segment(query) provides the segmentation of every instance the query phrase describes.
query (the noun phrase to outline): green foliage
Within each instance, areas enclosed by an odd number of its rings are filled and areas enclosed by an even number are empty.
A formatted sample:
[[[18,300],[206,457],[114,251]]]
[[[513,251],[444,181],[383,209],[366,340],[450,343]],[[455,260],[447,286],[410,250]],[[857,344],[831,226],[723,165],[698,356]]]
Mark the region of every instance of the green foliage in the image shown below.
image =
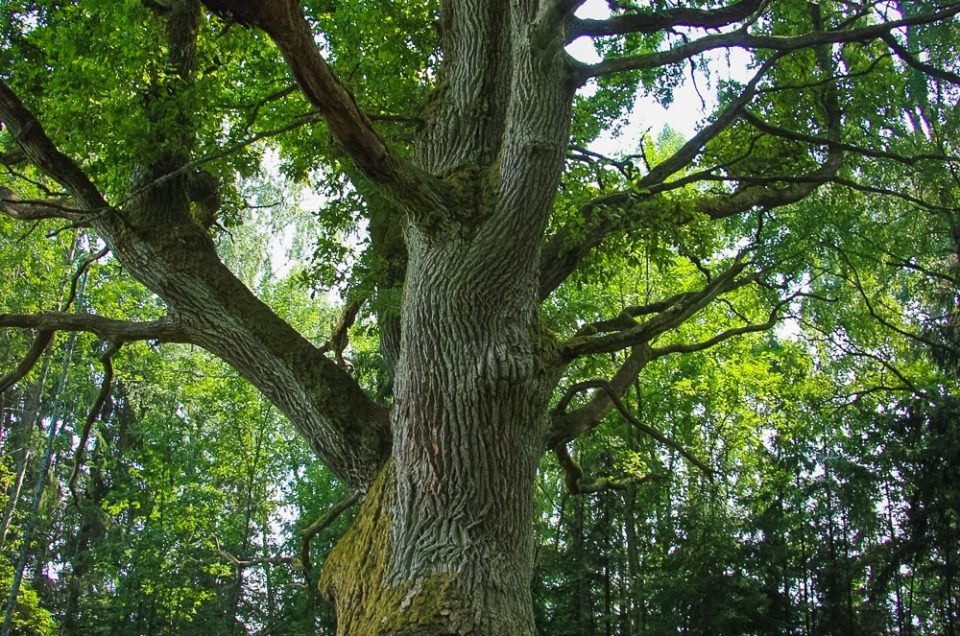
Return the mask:
[[[640,483],[577,498],[565,492],[564,477],[553,459],[543,459],[537,481],[537,621],[544,634],[953,634],[960,623],[960,481],[957,163],[928,158],[958,155],[958,88],[910,69],[877,40],[823,47],[839,77],[827,77],[817,50],[797,51],[774,64],[744,112],[786,135],[766,134],[745,116],[729,126],[661,184],[642,180],[688,142],[671,127],[612,158],[590,154],[589,145],[629,124],[638,95],[669,105],[688,68],[678,66],[593,80],[574,98],[569,159],[550,222],[549,236],[572,227],[571,244],[589,232],[584,206],[612,191],[631,194],[626,205],[600,206],[597,214],[616,229],[541,306],[541,324],[560,339],[630,308],[701,290],[739,262],[757,274],[755,283],[731,290],[649,345],[691,347],[736,328],[763,324],[777,307],[781,326],[651,362],[623,398],[629,413],[716,469],[712,478],[614,412],[570,447],[589,477],[632,478]],[[98,358],[108,346],[92,336],[58,336],[29,375],[0,397],[0,479],[11,520],[0,554],[0,588],[7,587],[24,537],[33,536],[13,633],[145,634],[333,633],[332,609],[316,597],[317,570],[353,518],[347,513],[312,541],[310,574],[301,569],[301,533],[346,493],[275,409],[226,365],[186,346],[126,345],[114,359],[116,378],[107,406],[90,432],[74,495],[69,486],[85,420],[105,373]],[[0,74],[42,118],[46,131],[120,208],[144,157],[181,152],[218,179],[223,206],[215,236],[222,260],[273,310],[319,346],[339,317],[325,301],[334,293],[365,302],[345,353],[350,373],[381,402],[390,403],[390,379],[374,317],[399,310],[404,256],[400,231],[389,223],[394,205],[362,178],[314,117],[274,47],[263,34],[202,15],[197,43],[197,73],[186,82],[170,69],[162,15],[140,0],[9,0],[0,5]],[[400,155],[407,155],[432,90],[441,87],[438,3],[306,2],[323,52]],[[81,260],[107,245],[96,235],[51,223],[21,224],[0,215],[0,314],[62,310]],[[163,315],[163,302],[132,280],[109,254],[87,268],[74,308],[111,318],[147,320]],[[781,191],[812,180],[836,134],[850,149],[837,179],[792,206],[756,206],[729,219],[711,220],[695,203],[762,185]],[[814,4],[828,29],[871,23],[857,2],[772,2],[753,33],[786,36],[809,28]],[[955,73],[959,57],[956,22],[903,29],[907,49],[926,62]],[[596,39],[600,55],[638,55],[680,45],[687,34],[677,31]],[[564,370],[564,385],[614,375],[626,353],[582,357]],[[32,168],[19,166],[0,174],[0,186],[16,183],[22,198],[60,189]],[[31,344],[30,334],[4,330],[0,370],[12,369]],[[697,63],[724,108],[744,90],[744,82],[720,78],[704,60]],[[619,15],[663,10],[676,2],[609,2]],[[45,433],[57,426],[50,474],[39,475]],[[925,0],[895,4],[904,16],[941,4]],[[838,133],[828,111],[831,92],[844,110]],[[28,492],[43,485],[34,523]],[[25,484],[17,500],[9,500],[22,466]],[[685,8],[716,8],[719,2],[685,2]],[[771,55],[758,51],[749,72]],[[16,149],[4,132],[0,152]]]
[[[17,599],[17,608],[13,616],[11,634],[18,636],[52,636],[58,633],[56,620],[51,612],[41,606],[41,602],[36,592],[28,587],[21,589]],[[12,582],[14,569],[7,564],[0,562],[0,584],[4,590],[8,590]]]

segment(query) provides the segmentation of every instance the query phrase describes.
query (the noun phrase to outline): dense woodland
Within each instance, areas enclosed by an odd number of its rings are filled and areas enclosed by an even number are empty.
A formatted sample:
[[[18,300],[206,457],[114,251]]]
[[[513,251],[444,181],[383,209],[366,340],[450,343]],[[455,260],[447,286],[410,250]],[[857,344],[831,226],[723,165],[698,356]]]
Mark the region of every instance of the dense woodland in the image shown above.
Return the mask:
[[[566,29],[591,36],[602,58],[574,97],[542,254],[563,253],[580,236],[574,259],[551,285],[543,260],[537,335],[573,352],[554,372],[546,403],[555,419],[592,410],[597,418],[574,433],[545,433],[526,511],[532,530],[532,602],[536,633],[548,635],[945,635],[960,633],[960,108],[960,5],[944,2],[662,2],[610,2],[608,20],[565,19]],[[342,123],[311,95],[310,71],[282,59],[287,45],[262,15],[207,13],[197,2],[16,0],[0,5],[0,296],[0,575],[4,634],[336,634],[338,611],[320,574],[332,549],[362,518],[378,488],[328,457],[281,392],[218,344],[170,321],[191,312],[175,283],[144,273],[137,246],[108,216],[139,229],[149,193],[185,178],[191,228],[207,237],[225,268],[384,410],[403,403],[415,320],[404,313],[414,295],[418,216],[400,233],[381,211],[407,208],[401,188],[377,175]],[[444,108],[437,85],[456,93],[449,33],[435,19],[450,4],[356,1],[305,3],[318,47],[397,155],[459,185],[471,179],[422,150],[425,121]],[[715,102],[692,137],[665,126],[610,154],[595,148],[645,119],[638,96],[670,106],[675,89],[692,81]],[[740,46],[728,33],[753,36],[746,80],[737,80],[722,50]],[[178,41],[178,19],[193,19],[192,45]],[[480,620],[456,633],[497,634]],[[384,634],[439,634],[434,625]],[[59,159],[83,168],[91,181],[80,181]],[[109,208],[89,203],[94,182]],[[392,436],[407,429],[393,408]]]

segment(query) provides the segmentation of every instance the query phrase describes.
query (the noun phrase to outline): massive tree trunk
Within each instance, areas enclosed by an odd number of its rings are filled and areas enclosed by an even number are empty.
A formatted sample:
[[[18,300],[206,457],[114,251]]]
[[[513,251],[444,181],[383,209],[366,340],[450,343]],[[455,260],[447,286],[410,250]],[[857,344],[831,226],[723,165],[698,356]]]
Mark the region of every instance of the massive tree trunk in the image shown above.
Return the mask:
[[[452,185],[447,205],[438,210],[412,210],[403,226],[407,265],[401,313],[401,346],[395,370],[391,461],[384,467],[354,526],[329,558],[320,586],[336,600],[340,634],[421,634],[534,635],[531,589],[533,566],[532,517],[533,480],[548,432],[547,403],[558,376],[549,340],[540,333],[538,309],[539,248],[562,166],[572,88],[562,81],[565,71],[559,39],[546,48],[534,44],[530,29],[537,3],[524,10],[497,0],[445,3],[444,38],[449,42],[436,103],[432,105],[414,157],[418,167]]]
[[[396,372],[392,457],[363,507],[356,526],[331,556],[321,585],[336,599],[341,634],[534,634],[531,599],[532,553],[532,485],[546,430],[546,407],[552,377],[539,362],[537,321],[528,259],[481,263],[470,242],[454,237],[438,244],[410,236],[411,250],[405,289],[401,354]]]

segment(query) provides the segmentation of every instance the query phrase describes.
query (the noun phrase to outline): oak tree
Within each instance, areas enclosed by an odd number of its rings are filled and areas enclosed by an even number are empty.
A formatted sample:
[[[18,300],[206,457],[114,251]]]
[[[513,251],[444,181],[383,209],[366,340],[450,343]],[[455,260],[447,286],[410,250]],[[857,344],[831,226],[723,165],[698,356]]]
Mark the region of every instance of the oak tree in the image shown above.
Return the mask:
[[[790,228],[826,205],[844,206],[844,193],[897,198],[923,210],[947,209],[950,168],[956,164],[957,1],[786,0],[608,2],[607,18],[579,17],[579,0],[441,0],[437,3],[151,0],[139,2],[16,0],[1,8],[0,137],[4,174],[0,210],[26,223],[54,219],[88,230],[135,279],[161,299],[167,314],[134,322],[96,313],[1,314],[0,326],[36,332],[23,362],[0,381],[2,389],[25,377],[56,331],[89,331],[116,346],[139,340],[192,343],[228,362],[283,412],[342,483],[364,497],[356,521],[326,561],[319,586],[335,601],[340,634],[533,634],[533,486],[539,459],[552,449],[576,493],[611,486],[587,478],[565,447],[612,412],[647,364],[666,356],[704,350],[735,336],[770,329],[795,299],[807,293],[804,246]],[[312,182],[329,200],[316,222],[318,278],[343,265],[350,296],[342,322],[324,345],[310,342],[246,287],[219,256],[216,235],[237,220],[239,182],[255,169],[267,139],[275,140],[284,171]],[[748,79],[717,82],[718,105],[693,136],[654,156],[649,145],[620,157],[604,157],[588,145],[630,115],[638,91],[667,100],[689,67],[709,75],[724,51],[746,51]],[[641,244],[647,254],[679,253],[697,273],[664,297],[636,298],[565,320],[551,318],[565,286],[603,275],[602,256],[626,256]],[[376,324],[385,375],[376,391],[361,385],[345,363],[346,333],[360,312]],[[684,329],[711,307],[725,307],[726,325],[707,335]],[[357,259],[346,259],[334,237],[352,228],[366,233]],[[600,59],[587,64],[569,55],[567,45],[580,37],[592,41]],[[596,360],[613,359],[619,364],[609,376],[573,383]],[[641,433],[676,447],[663,433],[642,424]],[[693,452],[682,452],[691,465],[711,471]]]

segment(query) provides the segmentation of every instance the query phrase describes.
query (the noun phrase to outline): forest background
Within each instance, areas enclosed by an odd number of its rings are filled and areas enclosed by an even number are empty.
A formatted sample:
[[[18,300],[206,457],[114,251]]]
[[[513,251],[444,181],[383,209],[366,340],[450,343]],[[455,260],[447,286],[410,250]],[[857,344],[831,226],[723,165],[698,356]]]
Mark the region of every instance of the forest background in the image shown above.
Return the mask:
[[[540,459],[534,490],[534,615],[539,633],[556,635],[727,634],[956,634],[960,626],[960,435],[958,303],[960,241],[956,18],[899,31],[893,49],[837,45],[834,53],[852,83],[846,116],[870,121],[843,141],[856,159],[844,174],[802,200],[724,220],[658,218],[593,251],[541,307],[541,318],[555,333],[572,333],[623,310],[709,287],[744,250],[763,275],[714,299],[657,345],[672,350],[647,364],[597,426]],[[358,496],[323,465],[279,409],[230,366],[192,344],[116,343],[89,333],[59,331],[43,341],[30,332],[4,328],[0,357],[0,469],[0,589],[17,595],[4,601],[4,634],[334,634],[334,607],[316,591],[324,559],[355,518]],[[390,402],[392,379],[381,349],[377,307],[363,278],[374,269],[361,182],[334,149],[326,160],[302,151],[330,141],[314,115],[299,116],[293,88],[200,85],[207,99],[223,99],[239,116],[217,131],[204,163],[221,181],[216,221],[209,226],[221,259],[250,289],[382,402]],[[156,19],[163,12],[147,2],[10,3],[0,9],[5,38],[0,77],[37,90],[34,99],[68,145],[102,126],[122,126],[120,80],[107,79],[103,103],[86,103],[94,123],[70,118],[78,105],[53,100],[110,72],[143,73],[138,91],[148,94],[162,84],[163,67],[150,68],[145,50],[111,51],[111,60],[84,47],[89,39]],[[11,316],[56,311],[142,321],[165,315],[164,301],[130,277],[95,230],[59,219],[0,216],[0,314]],[[595,144],[647,124],[640,103],[670,105],[678,89],[698,77],[707,102],[723,113],[749,79],[731,77],[721,55],[616,82],[602,78],[580,94],[565,165],[563,208],[604,193],[610,184],[635,183],[696,139],[667,126],[613,152]],[[422,6],[343,2],[315,11],[335,22],[336,66],[356,87],[387,80],[434,37]],[[824,159],[810,132],[786,133],[806,97],[777,92],[767,118],[718,136],[674,180],[679,182],[748,143],[743,163],[796,165]],[[201,27],[236,48],[202,51],[209,76],[236,63],[277,73],[276,51],[250,54],[254,32],[204,15]],[[7,127],[0,132],[0,191],[10,206],[52,186],[24,162]],[[614,350],[567,367],[566,387],[616,374],[628,354]],[[385,13],[408,28],[409,50],[384,45],[374,63],[360,53],[380,46],[375,26]],[[854,4],[898,17],[943,3],[831,3],[840,16]],[[106,139],[102,153],[85,159],[108,183],[116,158]],[[403,144],[412,116],[385,112],[379,120]],[[54,50],[65,70],[24,70]],[[384,92],[403,95],[407,82],[431,82],[401,74]],[[599,42],[596,49],[607,54],[620,43]],[[559,389],[552,404],[573,398]]]

